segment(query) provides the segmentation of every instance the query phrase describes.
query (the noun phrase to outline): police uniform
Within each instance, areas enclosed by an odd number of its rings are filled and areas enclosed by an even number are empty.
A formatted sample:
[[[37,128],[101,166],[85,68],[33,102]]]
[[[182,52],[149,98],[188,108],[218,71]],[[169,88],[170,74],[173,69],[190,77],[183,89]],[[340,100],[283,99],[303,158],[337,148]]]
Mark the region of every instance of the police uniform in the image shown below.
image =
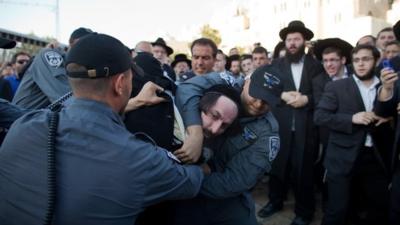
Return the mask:
[[[198,192],[204,175],[198,166],[183,166],[177,163],[171,154],[151,143],[146,135],[139,134],[133,135],[126,129],[120,115],[105,103],[89,99],[75,98],[59,112],[59,119],[55,142],[56,168],[56,198],[54,224],[134,224],[137,216],[145,207],[163,200],[194,197]],[[13,124],[0,151],[0,220],[2,224],[41,224],[44,219],[48,201],[47,188],[47,164],[46,154],[49,126],[50,111],[46,109],[31,112],[23,116]],[[129,53],[121,42],[107,35],[92,34],[79,41],[70,51],[68,59],[88,68],[86,76],[92,71],[95,77],[100,72],[99,78],[130,69],[131,61]],[[101,45],[113,50],[107,55]],[[68,75],[84,77],[83,72]],[[103,64],[91,65],[98,61],[103,60]],[[87,51],[88,47],[97,47],[92,51]],[[102,68],[98,70],[90,68]]]
[[[13,99],[13,103],[24,108],[33,109],[37,109],[44,108],[71,90],[67,79],[64,62],[64,53],[57,49],[44,48],[38,53],[31,65],[27,70]]]
[[[213,149],[214,155],[208,163],[212,171],[210,175],[206,176],[204,180],[198,197],[194,199],[184,201],[177,204],[176,225],[181,224],[244,224],[248,225],[257,224],[255,213],[254,202],[251,196],[250,189],[255,186],[258,179],[271,170],[271,164],[278,152],[280,143],[278,124],[274,116],[270,112],[260,117],[248,117],[240,119],[240,124],[243,128],[242,132],[233,136],[226,134],[220,137],[207,147]],[[189,115],[193,113],[188,109],[194,105],[193,96],[198,96],[203,88],[207,88],[218,83],[229,83],[222,74],[215,73],[211,73],[204,76],[200,76],[187,81],[178,87],[177,96],[182,107],[186,111],[185,115]],[[185,120],[187,124],[191,124],[196,121],[198,116],[194,115]]]

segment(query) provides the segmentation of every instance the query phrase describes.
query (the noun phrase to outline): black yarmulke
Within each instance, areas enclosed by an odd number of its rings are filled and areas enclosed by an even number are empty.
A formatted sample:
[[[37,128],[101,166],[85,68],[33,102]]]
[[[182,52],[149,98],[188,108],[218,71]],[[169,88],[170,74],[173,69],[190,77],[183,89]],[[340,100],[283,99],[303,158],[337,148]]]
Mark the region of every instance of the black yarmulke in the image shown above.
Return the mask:
[[[132,67],[132,59],[130,54],[126,47],[117,39],[108,35],[102,34],[94,33],[81,38],[69,51],[66,60],[66,65],[73,63],[86,67],[87,71],[83,72],[71,72],[67,71],[68,76],[78,78],[96,78],[112,76],[126,71]]]

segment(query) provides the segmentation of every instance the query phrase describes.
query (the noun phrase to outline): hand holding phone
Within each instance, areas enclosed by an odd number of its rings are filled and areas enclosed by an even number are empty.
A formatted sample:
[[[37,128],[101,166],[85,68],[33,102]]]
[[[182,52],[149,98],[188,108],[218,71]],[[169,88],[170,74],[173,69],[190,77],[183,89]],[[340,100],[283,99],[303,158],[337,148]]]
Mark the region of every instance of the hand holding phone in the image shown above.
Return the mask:
[[[392,65],[389,59],[384,59],[382,62],[383,68],[387,69],[394,70]]]

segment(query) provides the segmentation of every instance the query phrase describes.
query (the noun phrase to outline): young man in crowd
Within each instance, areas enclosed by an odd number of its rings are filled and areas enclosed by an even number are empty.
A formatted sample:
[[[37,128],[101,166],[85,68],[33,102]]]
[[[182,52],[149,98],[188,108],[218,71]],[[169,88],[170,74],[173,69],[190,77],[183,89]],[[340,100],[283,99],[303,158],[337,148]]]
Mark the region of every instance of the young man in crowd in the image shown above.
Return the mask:
[[[374,73],[375,65],[380,56],[378,51],[375,47],[368,45],[358,45],[352,51],[352,64],[355,72],[350,78],[328,83],[315,112],[315,124],[328,127],[330,132],[324,165],[326,169],[326,178],[328,193],[328,199],[322,225],[336,225],[345,224],[349,208],[350,190],[356,182],[363,191],[366,205],[366,218],[363,224],[387,224],[388,204],[389,197],[388,188],[389,182],[385,162],[385,155],[392,147],[390,126],[387,119],[376,116],[373,111],[373,104],[375,100],[377,87],[380,82]]]

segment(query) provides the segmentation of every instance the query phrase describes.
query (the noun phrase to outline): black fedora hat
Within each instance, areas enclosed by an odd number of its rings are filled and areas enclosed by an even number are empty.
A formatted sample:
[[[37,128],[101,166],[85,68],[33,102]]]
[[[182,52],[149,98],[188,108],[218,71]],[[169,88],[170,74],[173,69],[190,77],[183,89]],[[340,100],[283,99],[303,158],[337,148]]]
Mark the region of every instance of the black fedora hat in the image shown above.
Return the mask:
[[[15,47],[16,46],[16,42],[15,41],[0,37],[0,48],[5,49],[10,49]]]
[[[353,46],[347,42],[339,38],[326,38],[328,39],[319,40],[315,43],[314,48],[314,55],[315,53],[317,59],[321,61],[322,59],[322,53],[326,48],[330,47],[334,47],[339,49],[342,51],[342,55],[346,57],[346,64],[350,62],[351,54],[351,52],[353,48]]]
[[[396,38],[399,42],[400,40],[400,19],[399,22],[398,20],[394,26],[393,25],[393,30]]]
[[[279,33],[279,35],[282,40],[285,40],[287,35],[287,34],[297,32],[301,33],[306,40],[310,40],[314,37],[314,33],[309,29],[305,27],[304,23],[298,20],[294,20],[289,23],[287,27],[283,28]]]
[[[163,47],[166,51],[168,56],[172,54],[173,53],[173,49],[171,47],[167,46],[165,41],[164,40],[164,39],[159,37],[156,41],[151,43],[154,46],[158,46],[156,45]]]
[[[177,54],[176,56],[175,54],[174,60],[171,64],[172,69],[173,68],[175,67],[177,63],[182,62],[186,62],[189,66],[191,69],[191,60],[190,60],[187,58],[186,54]]]

